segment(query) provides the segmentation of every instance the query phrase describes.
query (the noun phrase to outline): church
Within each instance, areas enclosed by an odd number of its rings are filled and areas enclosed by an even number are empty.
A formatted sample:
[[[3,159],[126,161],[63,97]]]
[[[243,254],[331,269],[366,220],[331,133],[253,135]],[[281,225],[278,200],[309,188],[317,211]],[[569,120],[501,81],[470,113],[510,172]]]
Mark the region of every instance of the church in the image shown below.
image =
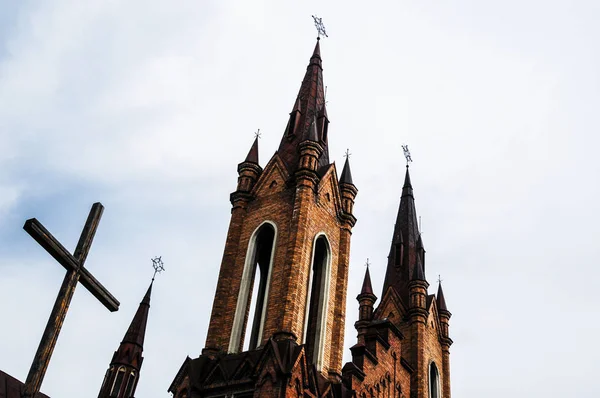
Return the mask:
[[[232,211],[205,346],[198,358],[186,358],[169,388],[175,398],[220,397],[359,397],[450,398],[450,360],[449,313],[440,283],[436,295],[428,293],[429,284],[425,277],[425,248],[419,231],[412,184],[407,167],[382,290],[373,288],[367,266],[361,291],[357,295],[359,315],[354,324],[357,331],[356,343],[351,347],[352,361],[342,364],[349,261],[352,230],[356,222],[353,209],[358,190],[353,181],[348,157],[340,174],[328,158],[329,122],[325,101],[321,50],[318,39],[294,103],[278,149],[263,169],[258,160],[258,138],[253,144],[244,161],[239,164],[237,190],[231,194]]]
[[[419,229],[412,183],[407,165],[383,286],[372,286],[368,264],[360,292],[347,292],[352,230],[357,220],[352,210],[359,191],[353,180],[348,156],[341,171],[329,159],[329,122],[325,101],[321,50],[318,38],[293,105],[277,151],[263,167],[259,162],[257,137],[244,160],[238,166],[237,189],[231,195],[231,215],[204,348],[198,358],[186,357],[168,389],[174,398],[224,397],[355,397],[450,398],[450,316],[440,281],[436,294],[429,294],[429,284],[425,277],[426,253]],[[103,378],[99,375],[98,398],[133,398],[142,372],[144,338],[152,288],[151,283]],[[347,294],[357,294],[358,319],[353,319],[357,337],[352,336],[351,362],[343,363]],[[0,398],[20,398],[22,383],[0,371]]]

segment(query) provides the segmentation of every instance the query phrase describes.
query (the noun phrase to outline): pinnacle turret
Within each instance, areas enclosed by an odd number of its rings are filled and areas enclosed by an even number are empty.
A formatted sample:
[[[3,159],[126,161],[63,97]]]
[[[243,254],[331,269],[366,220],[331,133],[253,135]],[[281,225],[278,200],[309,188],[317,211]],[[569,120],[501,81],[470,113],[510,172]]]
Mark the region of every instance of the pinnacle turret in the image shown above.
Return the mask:
[[[371,281],[369,269],[367,266],[365,274],[361,291],[360,295],[368,294],[373,295],[373,291]]]
[[[439,283],[436,300],[437,298],[437,305],[439,312],[444,311],[448,312],[447,304],[446,303],[443,292],[441,281]]]
[[[342,183],[354,185],[353,182],[352,176],[349,163],[349,156],[347,156],[345,162],[345,163],[340,176],[340,183]]]
[[[245,160],[245,162],[259,164],[258,140],[258,135],[254,141],[248,154]]]

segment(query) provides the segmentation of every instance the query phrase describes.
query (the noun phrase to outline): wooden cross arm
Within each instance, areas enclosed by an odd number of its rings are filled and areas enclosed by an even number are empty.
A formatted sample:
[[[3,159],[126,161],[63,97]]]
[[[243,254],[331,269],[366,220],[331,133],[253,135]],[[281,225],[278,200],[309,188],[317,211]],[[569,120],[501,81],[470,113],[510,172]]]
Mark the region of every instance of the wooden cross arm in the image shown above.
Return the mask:
[[[58,262],[69,272],[74,272],[79,273],[79,281],[108,309],[113,312],[118,310],[120,303],[88,270],[80,266],[79,262],[69,252],[37,219],[33,218],[26,221],[23,229],[35,240]]]

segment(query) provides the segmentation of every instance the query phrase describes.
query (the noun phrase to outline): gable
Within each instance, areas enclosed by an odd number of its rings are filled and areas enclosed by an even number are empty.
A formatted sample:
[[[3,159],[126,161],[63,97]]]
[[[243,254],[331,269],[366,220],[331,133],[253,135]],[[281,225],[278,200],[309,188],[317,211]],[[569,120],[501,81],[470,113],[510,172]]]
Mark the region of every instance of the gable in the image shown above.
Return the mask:
[[[392,286],[389,286],[375,312],[374,319],[388,319],[398,328],[407,312],[407,310],[400,297]]]
[[[332,213],[336,215],[340,213],[342,208],[341,195],[337,178],[337,174],[335,164],[331,164],[320,179],[317,188],[317,195],[316,195],[318,203],[322,206],[328,207],[331,209]]]
[[[276,153],[265,167],[251,193],[256,197],[266,196],[281,192],[285,189],[286,183],[289,178],[289,174],[285,166],[277,153]]]

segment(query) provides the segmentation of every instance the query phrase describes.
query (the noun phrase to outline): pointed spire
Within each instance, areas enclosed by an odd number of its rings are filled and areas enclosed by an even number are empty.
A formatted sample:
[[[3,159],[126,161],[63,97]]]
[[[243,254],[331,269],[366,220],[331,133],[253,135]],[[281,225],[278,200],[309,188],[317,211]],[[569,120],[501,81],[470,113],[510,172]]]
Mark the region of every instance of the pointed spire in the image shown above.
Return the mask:
[[[318,62],[318,65],[321,66],[321,62],[320,45],[320,38],[317,38],[317,41],[311,57],[311,63],[314,62]]]
[[[420,235],[412,185],[408,166],[405,175],[399,207],[393,233],[390,251],[388,258],[388,265],[384,282],[383,295],[391,285],[404,301],[408,304],[409,293],[408,284],[414,278],[424,278],[422,248],[423,244]],[[415,265],[418,261],[418,267]]]
[[[150,305],[150,300],[153,283],[152,281],[149,287],[126,333],[121,344],[128,343],[132,343],[137,345],[143,347],[148,316]]]
[[[249,152],[245,160],[245,162],[259,164],[258,140],[258,135],[254,141]]]
[[[442,311],[448,311],[443,292],[441,281],[439,283],[437,295],[437,305],[439,310]]]
[[[416,281],[425,281],[425,278],[422,266],[420,260],[417,260],[414,264],[411,280]]]
[[[373,295],[373,291],[371,281],[369,267],[367,266],[361,291],[361,295],[364,294],[368,294]]]
[[[343,167],[339,182],[342,183],[350,184],[354,185],[353,182],[352,176],[349,163],[349,156],[347,156],[345,162],[344,167]]]
[[[324,147],[323,151],[318,160],[318,168],[329,164],[329,160],[327,143],[325,138],[314,121],[321,116],[320,112],[326,112],[324,109],[324,91],[321,54],[320,51],[320,43],[318,40],[311,57],[286,128],[278,149],[278,154],[287,166],[290,171],[295,171],[298,166],[299,160],[299,153],[298,148],[301,142],[307,139],[311,139],[315,138],[314,134],[311,130],[313,129],[313,123],[317,128],[316,135],[317,141]]]
[[[402,192],[402,197],[409,196],[413,196],[413,190],[410,177],[409,171],[409,167],[407,164],[406,169],[405,179]]]

